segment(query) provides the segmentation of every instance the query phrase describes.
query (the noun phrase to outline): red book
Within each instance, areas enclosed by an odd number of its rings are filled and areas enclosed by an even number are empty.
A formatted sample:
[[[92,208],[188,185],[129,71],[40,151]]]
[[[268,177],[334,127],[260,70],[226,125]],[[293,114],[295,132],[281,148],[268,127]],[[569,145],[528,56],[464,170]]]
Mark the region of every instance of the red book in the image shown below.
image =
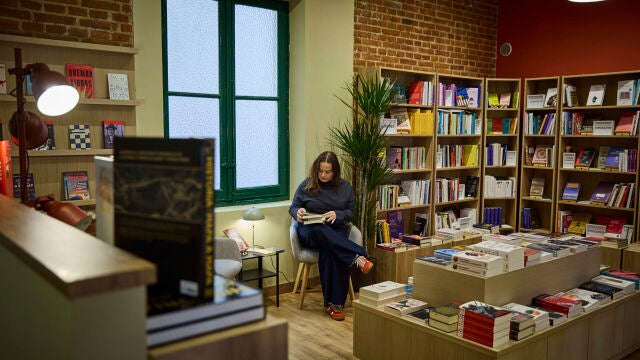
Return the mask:
[[[93,67],[90,65],[70,64],[66,64],[65,69],[66,76],[68,81],[77,89],[79,93],[81,98],[94,98],[94,90],[93,71]]]
[[[562,313],[566,315],[572,314],[580,309],[581,309],[582,305],[580,301],[570,299],[548,294],[542,294],[533,298],[532,303],[535,306],[555,311]]]
[[[409,94],[410,94],[409,99],[409,104],[422,104],[422,94],[423,90],[424,82],[420,81],[416,82],[412,82],[410,85]]]
[[[510,321],[510,311],[488,304],[478,301],[470,301],[461,305],[459,309],[459,322],[465,320],[460,318],[468,317],[485,323],[491,326],[496,326]]]
[[[509,341],[508,330],[507,335],[497,339],[485,338],[469,332],[463,333],[461,337],[468,340],[478,343],[482,345],[490,347],[494,347],[505,343]]]
[[[611,219],[607,225],[605,232],[611,234],[622,234],[623,227],[627,222],[627,218],[625,217],[613,217]]]
[[[11,153],[11,145],[9,140],[0,140],[0,194],[3,194],[9,197],[13,197],[13,177]]]
[[[496,325],[489,324],[485,322],[467,316],[463,317],[458,316],[458,332],[461,333],[468,331],[487,335],[494,334],[510,328],[510,322],[508,322]]]

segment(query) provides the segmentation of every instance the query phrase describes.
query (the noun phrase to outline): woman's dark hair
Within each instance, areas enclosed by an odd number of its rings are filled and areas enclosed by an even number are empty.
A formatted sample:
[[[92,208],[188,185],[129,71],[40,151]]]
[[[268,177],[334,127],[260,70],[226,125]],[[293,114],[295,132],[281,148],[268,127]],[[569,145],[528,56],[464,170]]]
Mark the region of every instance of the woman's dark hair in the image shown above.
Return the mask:
[[[320,183],[319,178],[320,162],[326,162],[332,165],[333,178],[331,182],[337,189],[341,178],[341,170],[339,162],[336,154],[330,151],[325,151],[318,156],[313,163],[310,169],[308,177],[308,181],[304,189],[307,193],[317,194],[320,190]]]

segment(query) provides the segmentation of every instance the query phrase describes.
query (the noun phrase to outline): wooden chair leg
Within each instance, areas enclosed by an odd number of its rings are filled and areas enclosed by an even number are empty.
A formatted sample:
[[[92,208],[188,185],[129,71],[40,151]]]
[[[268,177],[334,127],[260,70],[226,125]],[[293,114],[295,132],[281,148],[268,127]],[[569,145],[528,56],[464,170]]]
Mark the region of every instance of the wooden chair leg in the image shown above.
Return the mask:
[[[351,302],[353,303],[353,301],[355,298],[355,294],[352,283],[351,277],[349,277],[349,287],[348,291]]]
[[[300,295],[298,303],[298,309],[302,309],[303,305],[304,298],[306,291],[309,273],[309,271],[311,264],[307,263],[304,264],[304,269],[302,283],[300,291]]]
[[[293,294],[295,294],[297,291],[300,284],[301,276],[303,272],[304,263],[300,262],[298,268],[296,278],[294,283],[294,287],[292,293]]]

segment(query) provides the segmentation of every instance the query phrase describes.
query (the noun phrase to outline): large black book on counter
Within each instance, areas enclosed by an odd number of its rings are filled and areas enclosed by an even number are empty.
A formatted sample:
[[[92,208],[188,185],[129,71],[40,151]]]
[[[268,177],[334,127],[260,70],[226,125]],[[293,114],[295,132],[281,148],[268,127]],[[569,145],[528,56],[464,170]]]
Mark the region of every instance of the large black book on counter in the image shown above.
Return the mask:
[[[170,311],[195,302],[211,302],[213,298],[214,247],[213,243],[214,223],[214,206],[213,169],[214,139],[115,138],[114,151],[114,238],[116,246],[155,263],[157,267],[157,282],[147,288],[149,315]]]
[[[265,310],[262,291],[249,286],[236,280],[227,279],[215,274],[214,301],[206,303],[183,304],[181,309],[156,315],[152,315],[147,318],[147,346],[154,346],[210,332],[228,328],[264,319],[266,311]]]

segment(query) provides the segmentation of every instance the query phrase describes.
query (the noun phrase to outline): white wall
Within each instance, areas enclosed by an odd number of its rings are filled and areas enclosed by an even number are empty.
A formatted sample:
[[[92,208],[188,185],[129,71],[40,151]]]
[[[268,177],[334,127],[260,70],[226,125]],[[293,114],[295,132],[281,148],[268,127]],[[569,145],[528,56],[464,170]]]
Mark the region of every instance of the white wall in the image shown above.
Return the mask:
[[[302,0],[296,3],[290,3],[290,154],[291,194],[306,175],[308,168],[318,153],[327,149],[327,127],[349,120],[349,111],[334,95],[345,96],[344,85],[351,78],[353,65],[353,25],[354,5],[352,1],[338,0]],[[137,136],[163,136],[161,17],[160,1],[150,0],[133,0],[135,47],[140,50],[136,58],[136,93],[143,103],[137,110]],[[284,248],[287,252],[281,255],[280,267],[290,281],[294,280],[297,266],[290,251],[288,230],[290,222],[288,211],[290,201],[255,205],[265,212],[266,219],[256,223],[256,244]],[[235,225],[247,241],[251,243],[251,227],[240,220],[243,212],[250,206],[216,208],[216,235],[223,236],[222,229]],[[275,285],[275,279],[268,279],[266,286]]]

